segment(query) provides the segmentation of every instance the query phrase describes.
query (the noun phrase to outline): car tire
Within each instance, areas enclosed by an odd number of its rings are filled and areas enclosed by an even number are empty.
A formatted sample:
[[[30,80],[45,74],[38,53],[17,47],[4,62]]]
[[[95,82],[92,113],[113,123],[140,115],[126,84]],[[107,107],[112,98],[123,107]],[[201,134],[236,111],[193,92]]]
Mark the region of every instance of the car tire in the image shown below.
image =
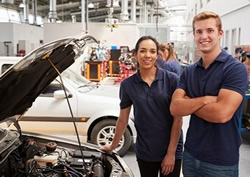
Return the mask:
[[[114,136],[115,132],[116,120],[112,120],[110,119],[108,120],[103,120],[96,124],[91,133],[91,142],[94,144],[96,144],[101,147],[102,146],[109,145],[112,143]],[[120,156],[124,156],[126,152],[127,152],[131,145],[132,139],[131,135],[128,129],[127,128],[117,148],[115,149]]]

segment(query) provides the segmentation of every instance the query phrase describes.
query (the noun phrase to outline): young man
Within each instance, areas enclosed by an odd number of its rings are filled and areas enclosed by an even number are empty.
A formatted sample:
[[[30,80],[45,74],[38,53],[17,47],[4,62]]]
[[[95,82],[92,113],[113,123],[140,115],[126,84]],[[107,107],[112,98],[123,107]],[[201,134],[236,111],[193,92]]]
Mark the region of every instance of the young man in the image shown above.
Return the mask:
[[[220,40],[223,34],[222,25],[221,21],[218,15],[212,12],[202,12],[194,17],[193,22],[193,33],[196,44],[202,54],[200,60],[196,63],[185,68],[181,76],[179,85],[173,95],[170,110],[173,116],[182,116],[191,115],[190,123],[186,138],[183,162],[183,172],[185,177],[198,177],[202,176],[217,177],[238,177],[239,148],[241,143],[241,139],[238,127],[238,119],[241,113],[242,103],[247,86],[247,74],[246,67],[240,62],[234,58],[225,51],[220,49]]]

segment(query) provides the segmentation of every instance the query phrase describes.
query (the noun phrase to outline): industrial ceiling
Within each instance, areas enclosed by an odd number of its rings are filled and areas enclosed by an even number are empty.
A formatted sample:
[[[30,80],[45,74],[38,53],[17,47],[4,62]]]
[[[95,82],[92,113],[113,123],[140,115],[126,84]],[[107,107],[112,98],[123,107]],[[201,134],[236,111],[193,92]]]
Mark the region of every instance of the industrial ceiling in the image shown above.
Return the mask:
[[[149,8],[156,9],[158,6],[158,10],[163,11],[167,13],[174,13],[183,12],[185,9],[177,7],[182,7],[186,5],[186,0],[125,0],[126,1],[120,0],[85,0],[85,12],[89,12],[86,15],[89,21],[96,22],[104,22],[106,18],[108,18],[111,12],[110,11],[111,6],[113,7],[113,11],[112,16],[115,18],[120,18],[122,3],[126,2],[128,7],[127,11],[130,15],[131,11],[131,6],[134,1],[136,1],[136,5],[135,9],[136,13],[136,18],[138,18],[140,14],[140,11],[143,5],[145,5]],[[82,18],[82,12],[81,8],[83,7],[81,3],[84,0],[1,0],[0,6],[17,10],[23,14],[24,8],[19,6],[24,3],[28,4],[29,13],[35,13],[45,19],[50,18],[49,14],[51,13],[51,4],[56,2],[56,15],[55,13],[56,19],[65,22],[69,22],[73,20],[73,19],[77,22],[81,22]],[[159,16],[164,13],[158,13]],[[157,16],[157,13],[153,14]]]

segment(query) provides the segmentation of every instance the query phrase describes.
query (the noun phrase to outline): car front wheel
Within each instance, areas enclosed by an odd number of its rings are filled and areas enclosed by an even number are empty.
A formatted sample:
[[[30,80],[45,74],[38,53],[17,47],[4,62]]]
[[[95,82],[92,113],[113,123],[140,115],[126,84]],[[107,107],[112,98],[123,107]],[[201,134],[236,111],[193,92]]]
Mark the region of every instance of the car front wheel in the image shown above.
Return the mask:
[[[100,122],[94,127],[92,132],[91,135],[91,142],[101,147],[102,146],[109,145],[112,143],[115,133],[116,120],[111,120],[105,120]],[[132,141],[131,135],[128,129],[127,128],[119,143],[118,147],[115,149],[120,156],[124,156],[125,152],[126,153],[130,146]]]

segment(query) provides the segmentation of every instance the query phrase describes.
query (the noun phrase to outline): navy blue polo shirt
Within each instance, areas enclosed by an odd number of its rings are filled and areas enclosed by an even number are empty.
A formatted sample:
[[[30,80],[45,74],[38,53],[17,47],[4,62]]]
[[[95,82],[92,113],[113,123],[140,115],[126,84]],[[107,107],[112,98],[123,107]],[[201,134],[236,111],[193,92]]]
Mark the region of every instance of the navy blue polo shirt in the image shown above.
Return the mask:
[[[156,61],[157,65],[158,66],[163,69],[177,74],[179,76],[180,76],[180,72],[181,68],[180,64],[177,60],[171,59],[167,61],[163,60],[164,59],[160,56],[159,55]]]
[[[211,123],[204,120],[193,114],[191,115],[190,124],[187,133],[185,145],[185,150],[194,156],[196,159],[217,165],[227,166],[236,165],[239,161],[239,147],[241,143],[241,139],[238,127],[238,119],[240,116],[242,107],[242,103],[236,111],[231,120],[225,123]],[[232,90],[241,94],[244,99],[244,97],[247,86],[247,74],[246,67],[241,63],[223,50],[212,64],[206,69],[202,66],[202,58],[196,63],[185,68],[181,76],[179,85],[178,87],[186,91],[187,95],[192,98],[204,96],[206,95],[217,96],[221,88]]]
[[[163,69],[167,69],[166,70],[176,73],[179,77],[180,73],[181,67],[178,61],[174,59],[171,59],[169,60],[164,64]]]
[[[172,95],[178,84],[178,76],[175,74],[164,70],[158,67],[157,71],[156,76],[153,82],[149,88],[147,83],[142,80],[139,71],[135,74],[128,78],[122,81],[120,88],[120,108],[124,109],[132,105],[134,109],[135,125],[137,131],[136,150],[136,156],[141,159],[146,161],[153,162],[157,162],[162,161],[167,152],[167,150],[169,143],[173,118],[170,112],[169,108]],[[182,159],[183,140],[181,135],[178,146],[176,154],[176,159]]]

